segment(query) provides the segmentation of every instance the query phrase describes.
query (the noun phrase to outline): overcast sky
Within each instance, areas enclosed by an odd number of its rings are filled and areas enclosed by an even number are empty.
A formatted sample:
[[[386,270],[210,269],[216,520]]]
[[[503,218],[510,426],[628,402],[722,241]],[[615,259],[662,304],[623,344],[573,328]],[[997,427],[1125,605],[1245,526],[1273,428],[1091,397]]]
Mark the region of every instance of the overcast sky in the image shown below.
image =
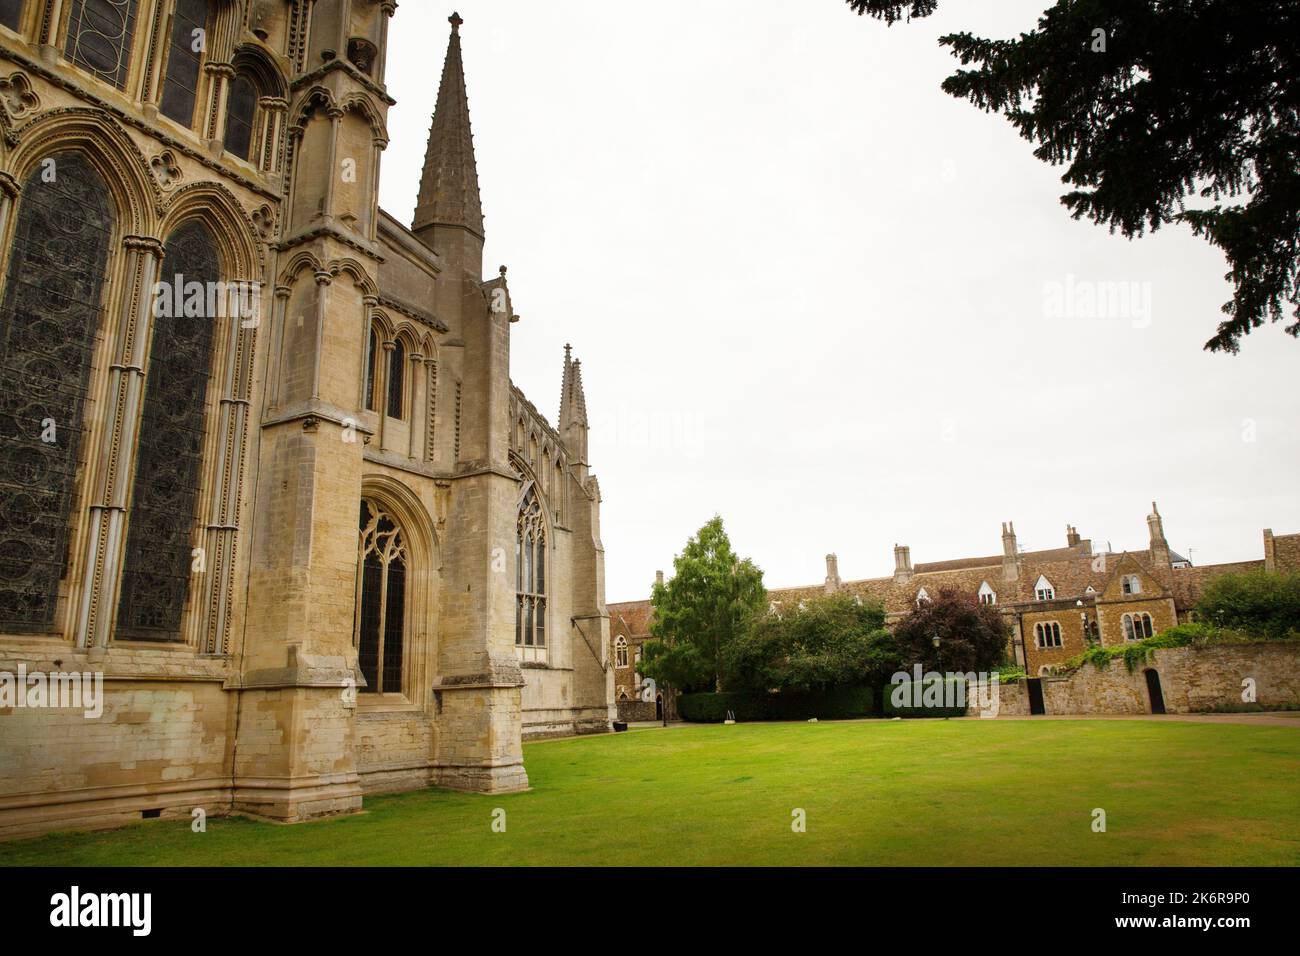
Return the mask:
[[[1063,547],[1068,522],[1101,547],[1146,548],[1146,513],[1158,499],[1170,545],[1199,564],[1262,558],[1261,528],[1300,532],[1297,488],[1300,345],[1274,324],[1253,333],[1237,358],[1202,352],[1231,293],[1222,254],[1178,227],[1132,242],[1070,217],[1057,199],[1065,188],[1007,123],[939,90],[956,63],[935,38],[958,29],[1003,39],[1032,28],[1047,0],[948,0],[935,18],[891,27],[852,15],[842,0],[458,1],[487,233],[486,272],[506,263],[520,323],[512,328],[512,378],[555,424],[564,343],[581,359],[592,426],[590,454],[602,488],[608,600],[640,599],[693,532],[718,512],[739,552],[756,560],[769,588],[821,582],[826,552],[836,552],[844,579],[890,575],[894,543],[910,544],[914,562],[1001,553],[1000,522],[1013,519],[1023,548]],[[424,0],[402,3],[393,24],[386,82],[394,98],[380,201],[409,223],[453,7]],[[1088,294],[1134,291],[1135,296],[1089,308]]]

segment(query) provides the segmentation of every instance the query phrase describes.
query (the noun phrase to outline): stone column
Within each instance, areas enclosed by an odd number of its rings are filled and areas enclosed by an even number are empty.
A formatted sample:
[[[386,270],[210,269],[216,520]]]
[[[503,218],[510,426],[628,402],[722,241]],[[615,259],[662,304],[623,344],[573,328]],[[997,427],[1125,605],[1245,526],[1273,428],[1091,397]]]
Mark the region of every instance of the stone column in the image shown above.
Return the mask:
[[[205,532],[206,564],[206,600],[202,603],[199,650],[203,653],[221,655],[227,653],[236,546],[240,520],[240,495],[245,455],[252,382],[247,370],[251,368],[260,314],[260,303],[256,316],[231,315],[227,318],[225,358],[219,379],[220,394],[217,429],[221,439],[218,443]],[[252,280],[243,280],[243,286],[253,285]]]
[[[462,447],[454,466],[443,567],[443,613],[434,691],[438,729],[433,763],[436,783],[452,788],[485,792],[505,792],[528,788],[521,750],[523,675],[514,645],[515,581],[513,561],[494,562],[496,549],[514,555],[519,490],[517,478],[508,463],[509,415],[509,317],[490,310],[481,285],[468,271],[446,283],[442,295],[459,299],[464,331]]]
[[[427,380],[426,423],[422,430],[425,442],[423,460],[430,463],[434,460],[436,449],[435,441],[436,437],[438,370],[437,358],[429,357],[424,360]]]
[[[418,353],[412,353],[409,358],[411,364],[410,379],[411,386],[410,407],[410,415],[408,433],[408,458],[414,461],[420,459],[423,446],[421,436],[423,432],[427,402],[425,396],[426,376],[422,374],[424,367],[424,356]]]
[[[281,161],[288,108],[288,101],[280,97],[268,96],[259,100],[263,122],[260,140],[258,166],[267,174],[276,174],[282,171]]]
[[[204,72],[209,76],[208,93],[204,115],[204,134],[208,142],[210,151],[219,156],[224,146],[228,91],[231,81],[236,74],[232,64],[220,62],[210,62],[204,66]]]
[[[165,250],[157,238],[129,236],[124,239],[126,285],[132,291],[123,299],[109,374],[109,407],[97,454],[94,488],[89,492],[89,536],[75,630],[77,646],[89,648],[106,648],[114,623],[125,538],[125,522],[143,407],[144,383],[153,327],[153,292]]]

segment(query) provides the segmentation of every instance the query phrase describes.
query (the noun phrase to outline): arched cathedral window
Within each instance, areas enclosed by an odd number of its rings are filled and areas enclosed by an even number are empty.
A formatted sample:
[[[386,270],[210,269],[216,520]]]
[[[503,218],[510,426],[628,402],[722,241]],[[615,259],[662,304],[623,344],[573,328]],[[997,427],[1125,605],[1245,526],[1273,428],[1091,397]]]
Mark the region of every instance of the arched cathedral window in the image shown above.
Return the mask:
[[[399,525],[373,501],[363,498],[360,513],[360,547],[358,577],[358,606],[355,642],[358,650],[358,665],[366,684],[362,691],[369,693],[402,693],[405,625],[407,550]]]
[[[388,417],[402,420],[403,416],[406,352],[403,344],[400,340],[394,343],[394,347],[389,353],[387,412]]]
[[[249,160],[253,142],[253,133],[259,95],[258,89],[248,75],[239,72],[232,80],[229,88],[224,146],[225,150],[244,160]]]
[[[535,487],[529,483],[521,504],[517,524],[517,580],[516,645],[523,661],[546,661],[546,528],[540,500]]]
[[[137,11],[137,0],[72,0],[65,54],[73,63],[100,79],[124,90],[131,58],[131,50]]]
[[[137,640],[178,640],[191,574],[196,501],[202,460],[207,386],[211,368],[213,329],[227,309],[214,293],[220,278],[220,262],[214,239],[203,224],[191,222],[181,226],[166,241],[160,281],[184,289],[184,297],[165,314],[155,316],[147,371],[118,616],[118,638]]]
[[[208,37],[209,0],[176,0],[168,49],[166,69],[162,90],[160,109],[164,115],[187,127],[192,126],[200,75],[200,66]]]
[[[617,637],[615,645],[616,668],[626,668],[628,665],[628,643],[625,637],[621,635]]]
[[[370,411],[377,411],[376,389],[377,385],[377,374],[379,350],[379,337],[376,329],[372,326],[369,333],[367,349],[365,378],[365,408]]]
[[[106,266],[114,229],[108,189],[96,172],[79,156],[63,154],[37,166],[23,185],[0,309],[0,623],[11,630],[46,630],[54,621],[59,583],[67,571],[69,530],[93,342],[99,322]]]

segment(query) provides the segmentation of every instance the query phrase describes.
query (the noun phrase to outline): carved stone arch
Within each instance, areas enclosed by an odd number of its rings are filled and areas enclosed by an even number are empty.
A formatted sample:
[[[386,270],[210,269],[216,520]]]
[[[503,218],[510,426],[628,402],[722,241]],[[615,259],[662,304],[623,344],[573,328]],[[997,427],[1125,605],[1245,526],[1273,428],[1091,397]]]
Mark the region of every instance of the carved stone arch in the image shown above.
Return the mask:
[[[421,340],[413,326],[408,322],[402,322],[395,329],[392,340],[401,341],[408,355],[421,354]]]
[[[381,341],[393,341],[397,331],[397,327],[388,312],[379,308],[370,309],[370,323],[372,327],[377,329]]]
[[[97,109],[65,108],[45,112],[14,131],[16,145],[9,158],[9,170],[20,183],[45,160],[63,152],[73,152],[82,156],[96,170],[107,185],[115,205],[121,235],[157,237],[163,193],[150,174],[148,161],[118,124]]]
[[[374,279],[365,269],[358,260],[348,257],[330,261],[327,268],[330,274],[335,277],[346,275],[352,278],[355,287],[365,296],[378,297],[379,291],[378,286]]]
[[[288,83],[272,56],[259,43],[245,42],[236,47],[231,58],[231,66],[238,72],[250,77],[261,96],[285,98],[288,92]]]
[[[373,473],[363,475],[361,497],[374,500],[381,504],[401,525],[414,558],[425,562],[426,567],[439,572],[442,568],[441,544],[432,520],[419,495],[405,484],[386,474]]]
[[[337,108],[332,93],[324,87],[319,85],[308,88],[299,98],[297,105],[292,111],[292,122],[289,130],[296,136],[300,136],[310,115],[318,108],[324,108],[327,112]]]
[[[376,142],[381,149],[386,148],[390,138],[383,118],[375,108],[371,98],[361,92],[354,92],[343,99],[339,104],[339,109],[344,112],[354,111],[362,115],[370,126]]]
[[[241,206],[231,191],[223,184],[215,182],[196,182],[178,190],[167,204],[162,217],[161,232],[164,237],[186,222],[197,219],[205,223],[216,240],[222,261],[223,273],[227,278],[242,280],[261,280],[265,266],[265,250],[257,235],[257,229],[251,217]]]
[[[556,541],[554,522],[554,511],[549,498],[535,471],[523,457],[511,451],[508,457],[509,462],[520,477],[518,503],[522,504],[525,495],[530,488],[534,491],[540,502],[547,539],[548,550],[555,551]]]
[[[307,250],[300,250],[290,258],[282,269],[277,280],[278,285],[285,286],[291,286],[303,271],[310,270],[314,273],[320,273],[324,270],[324,266],[314,254]]]

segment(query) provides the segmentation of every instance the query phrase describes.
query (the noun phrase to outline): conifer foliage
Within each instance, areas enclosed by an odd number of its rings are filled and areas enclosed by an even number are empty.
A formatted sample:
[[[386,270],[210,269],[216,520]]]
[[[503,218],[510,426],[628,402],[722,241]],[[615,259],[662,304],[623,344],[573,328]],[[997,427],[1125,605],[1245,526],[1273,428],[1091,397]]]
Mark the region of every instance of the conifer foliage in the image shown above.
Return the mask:
[[[1170,223],[1183,224],[1224,252],[1235,294],[1221,309],[1226,316],[1205,349],[1238,353],[1242,338],[1267,322],[1288,321],[1286,333],[1300,337],[1300,4],[1293,0],[1060,0],[1041,14],[1036,28],[1010,40],[983,39],[964,32],[941,37],[964,67],[942,83],[944,90],[985,110],[1004,113],[1044,162],[1067,167],[1061,179],[1071,189],[1060,198],[1076,219],[1085,217],[1131,239]],[[934,14],[939,0],[846,0],[853,10],[891,24]]]

